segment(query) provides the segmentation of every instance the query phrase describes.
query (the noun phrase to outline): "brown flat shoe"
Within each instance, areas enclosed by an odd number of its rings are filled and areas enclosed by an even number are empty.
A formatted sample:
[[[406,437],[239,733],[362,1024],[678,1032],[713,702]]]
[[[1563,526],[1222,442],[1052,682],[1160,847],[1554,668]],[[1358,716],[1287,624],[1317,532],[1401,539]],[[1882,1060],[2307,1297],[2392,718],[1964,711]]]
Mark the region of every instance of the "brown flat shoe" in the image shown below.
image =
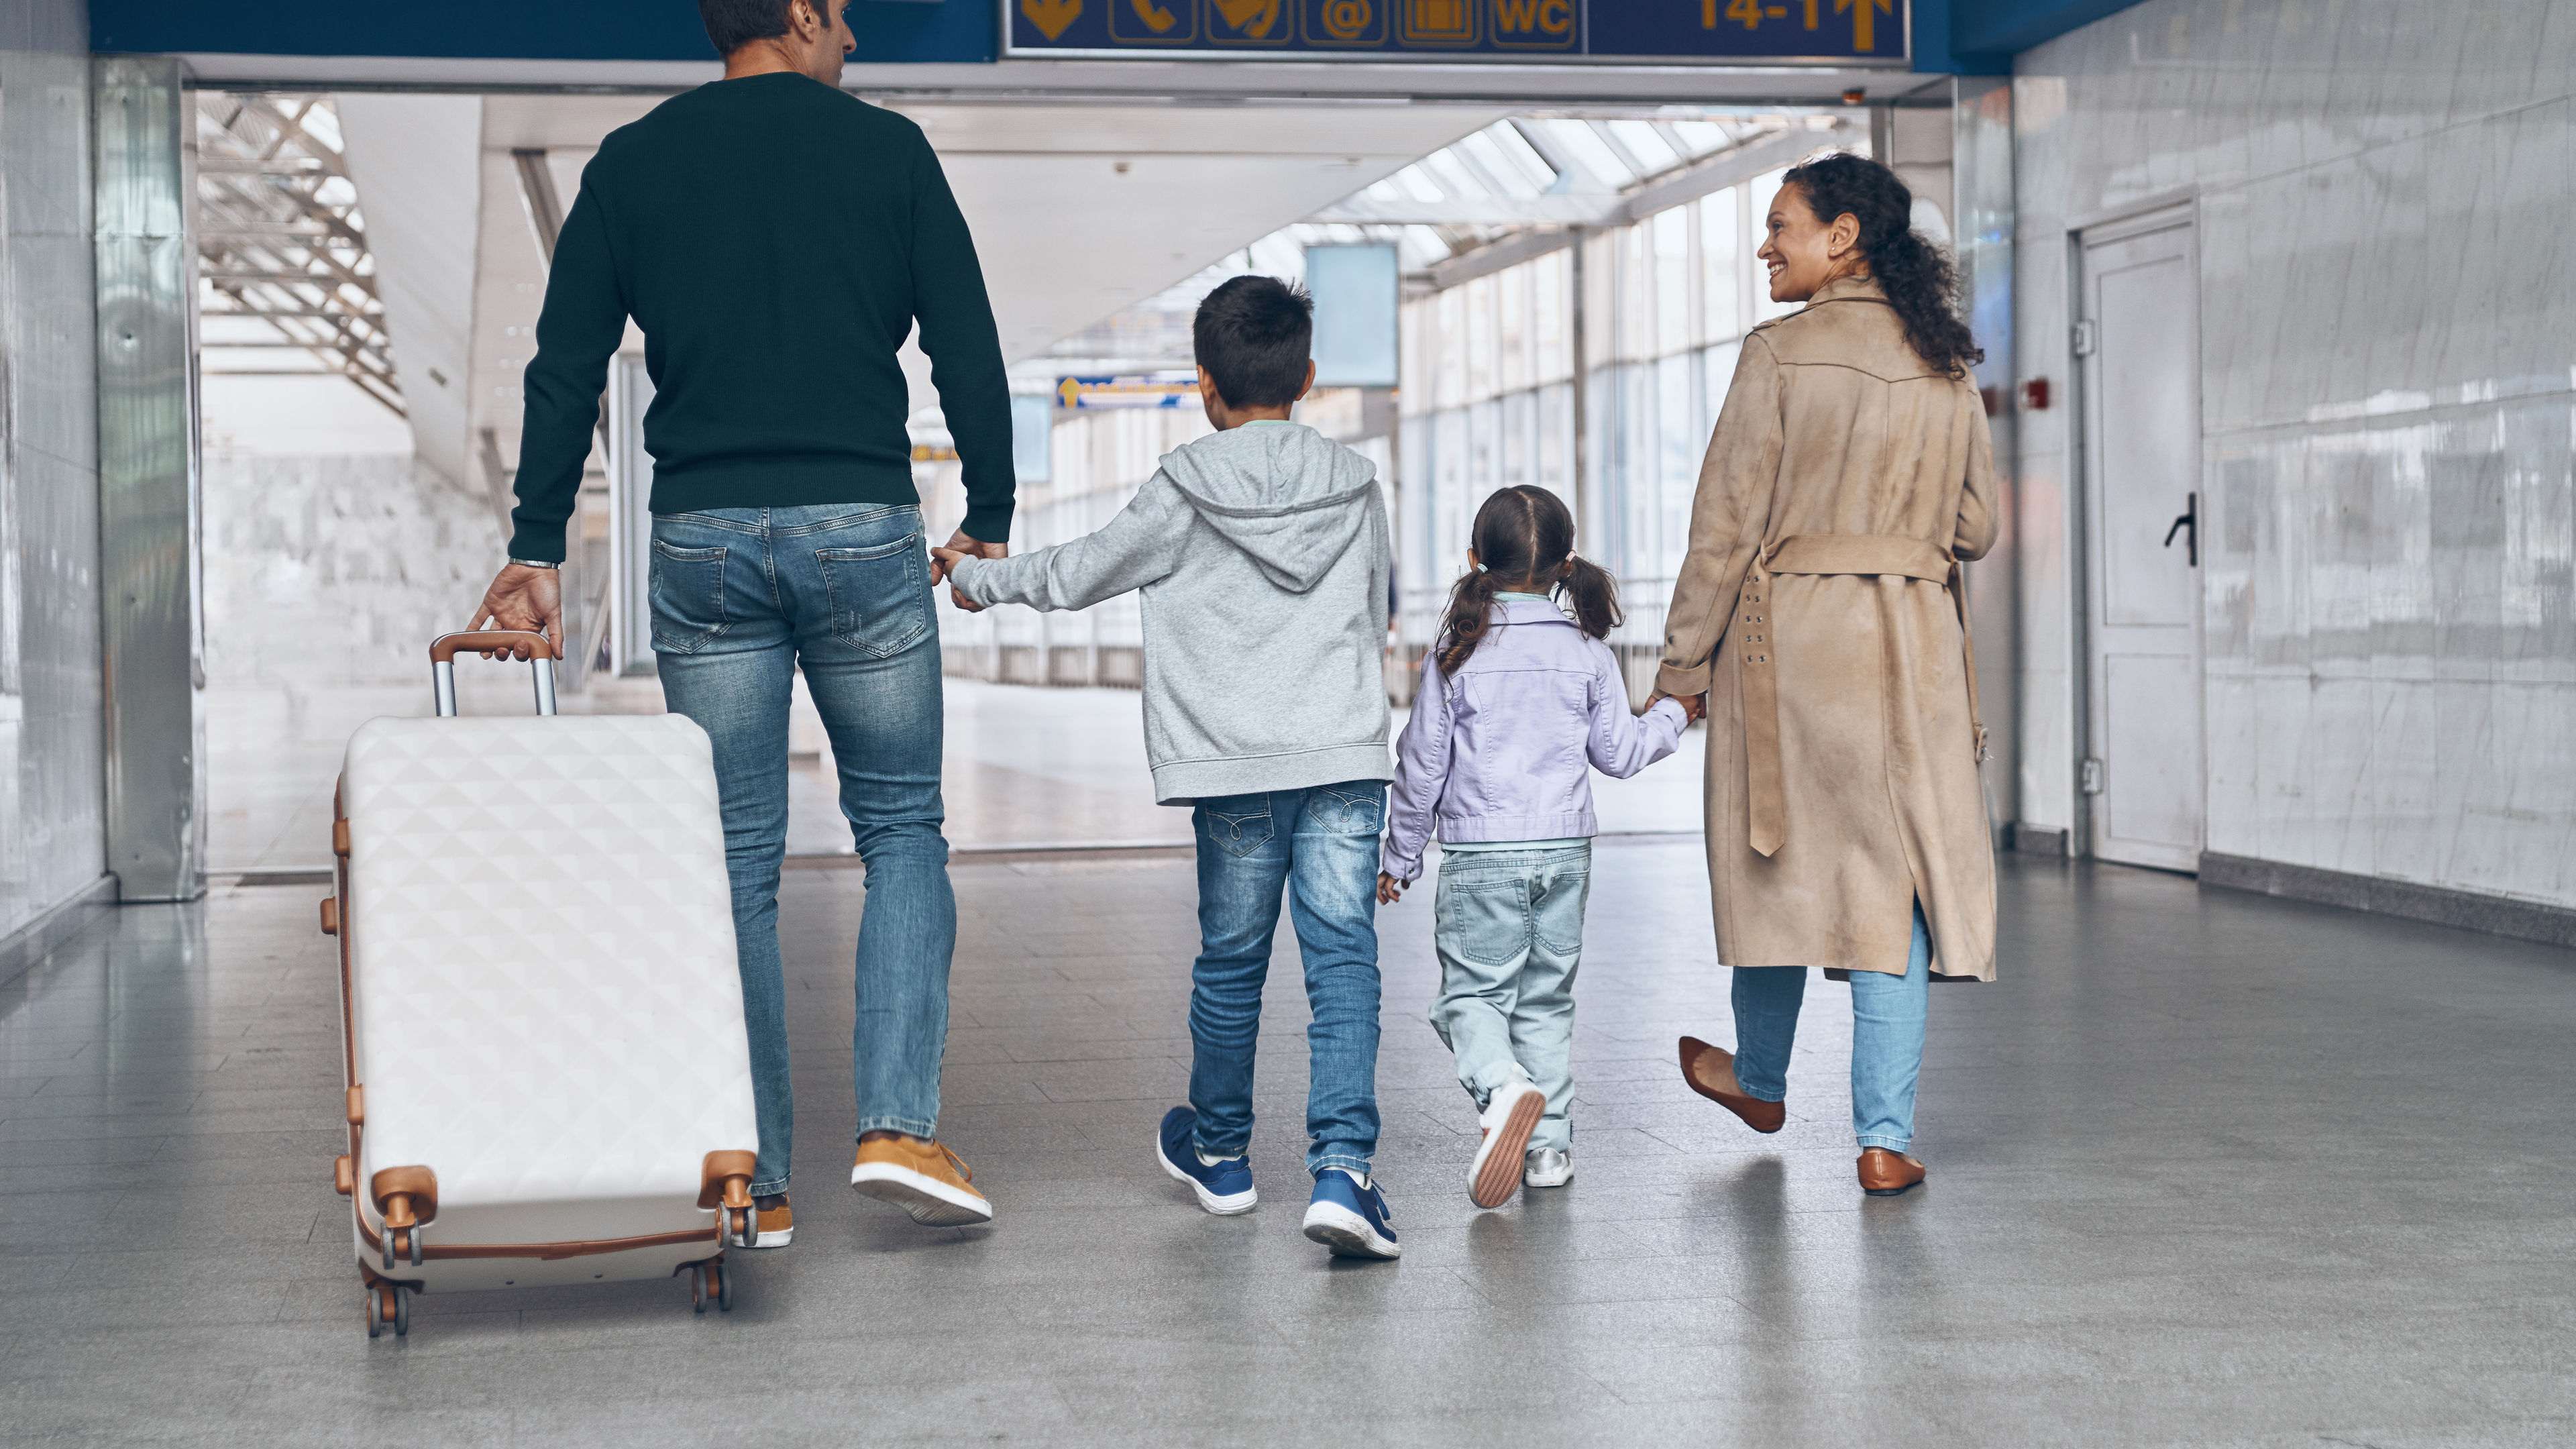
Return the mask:
[[[1892,1196],[1902,1194],[1923,1181],[1928,1173],[1925,1164],[1911,1155],[1871,1146],[1862,1151],[1856,1163],[1860,1185],[1866,1194],[1874,1196]]]
[[[1693,1037],[1683,1036],[1679,1043],[1679,1061],[1684,1080],[1695,1092],[1727,1108],[1757,1133],[1777,1133],[1785,1123],[1785,1103],[1761,1101],[1743,1094],[1733,1071],[1733,1054]]]

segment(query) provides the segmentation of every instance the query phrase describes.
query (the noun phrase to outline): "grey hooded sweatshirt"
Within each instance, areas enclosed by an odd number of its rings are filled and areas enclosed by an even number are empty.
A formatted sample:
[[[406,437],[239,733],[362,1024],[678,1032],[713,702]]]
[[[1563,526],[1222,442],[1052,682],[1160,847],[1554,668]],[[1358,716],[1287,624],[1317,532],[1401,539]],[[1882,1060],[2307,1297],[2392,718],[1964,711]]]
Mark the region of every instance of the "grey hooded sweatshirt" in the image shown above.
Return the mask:
[[[1080,609],[1132,589],[1140,592],[1144,645],[1144,727],[1157,798],[1162,804],[1392,777],[1381,657],[1388,624],[1391,531],[1372,463],[1302,424],[1255,422],[1192,442],[1172,452],[1124,509],[1098,532],[1005,561],[967,559],[953,573],[957,588],[978,604],[1019,603],[1043,610]]]

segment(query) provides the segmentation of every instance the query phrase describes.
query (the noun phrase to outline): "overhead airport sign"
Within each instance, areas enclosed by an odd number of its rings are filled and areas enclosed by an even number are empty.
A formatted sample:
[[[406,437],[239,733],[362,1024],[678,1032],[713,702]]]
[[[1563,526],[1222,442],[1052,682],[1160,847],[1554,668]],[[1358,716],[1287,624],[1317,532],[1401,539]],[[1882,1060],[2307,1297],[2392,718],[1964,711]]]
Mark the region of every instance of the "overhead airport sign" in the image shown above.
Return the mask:
[[[1727,64],[1903,64],[1909,55],[1910,0],[1005,0],[1006,56],[1261,58],[1387,62],[1625,62]]]
[[[1067,376],[1060,379],[1055,397],[1060,408],[1084,410],[1111,408],[1179,408],[1199,403],[1200,397],[1195,372],[1170,372],[1131,376]]]

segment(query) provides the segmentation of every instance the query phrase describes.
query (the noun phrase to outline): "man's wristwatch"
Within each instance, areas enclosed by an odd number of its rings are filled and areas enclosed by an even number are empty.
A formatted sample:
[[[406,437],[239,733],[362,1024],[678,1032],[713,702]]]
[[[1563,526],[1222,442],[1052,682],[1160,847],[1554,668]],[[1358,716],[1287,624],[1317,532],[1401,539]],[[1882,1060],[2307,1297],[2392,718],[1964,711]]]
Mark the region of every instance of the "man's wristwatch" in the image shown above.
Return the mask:
[[[507,560],[510,565],[552,570],[559,570],[561,564],[554,562],[524,559],[512,557]]]

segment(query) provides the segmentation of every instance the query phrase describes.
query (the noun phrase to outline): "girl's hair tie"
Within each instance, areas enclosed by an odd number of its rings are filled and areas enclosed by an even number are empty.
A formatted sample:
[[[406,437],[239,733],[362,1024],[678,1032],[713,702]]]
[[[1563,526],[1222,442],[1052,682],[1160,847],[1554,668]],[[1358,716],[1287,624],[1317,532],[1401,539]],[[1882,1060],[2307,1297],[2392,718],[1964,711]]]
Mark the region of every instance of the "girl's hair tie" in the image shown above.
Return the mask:
[[[1474,565],[1475,571],[1480,574],[1487,572],[1486,566],[1480,562]]]

